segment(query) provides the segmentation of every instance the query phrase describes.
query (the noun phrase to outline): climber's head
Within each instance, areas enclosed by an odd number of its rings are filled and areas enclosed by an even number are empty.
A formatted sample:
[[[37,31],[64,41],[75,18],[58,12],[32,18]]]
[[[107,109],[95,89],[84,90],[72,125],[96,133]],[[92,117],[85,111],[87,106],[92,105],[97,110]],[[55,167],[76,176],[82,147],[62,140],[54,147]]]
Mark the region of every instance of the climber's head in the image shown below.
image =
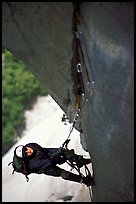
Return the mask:
[[[22,145],[20,145],[16,147],[15,149],[15,153],[18,157],[22,158],[25,157],[32,155],[33,151],[33,149],[29,147]]]

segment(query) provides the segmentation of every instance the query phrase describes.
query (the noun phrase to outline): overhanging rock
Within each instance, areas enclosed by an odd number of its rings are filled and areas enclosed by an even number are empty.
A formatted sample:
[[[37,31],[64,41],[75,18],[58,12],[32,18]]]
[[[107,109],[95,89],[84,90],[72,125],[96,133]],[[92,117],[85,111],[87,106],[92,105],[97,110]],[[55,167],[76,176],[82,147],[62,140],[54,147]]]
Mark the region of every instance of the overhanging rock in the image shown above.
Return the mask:
[[[85,105],[82,114],[82,125],[86,147],[90,154],[93,162],[93,168],[96,184],[92,189],[92,201],[97,202],[134,202],[134,190],[133,186],[134,172],[134,118],[133,112],[134,108],[133,104],[134,96],[133,91],[134,52],[133,54],[134,33],[133,29],[134,23],[134,11],[132,2],[86,2],[80,4],[81,18],[81,23],[91,64],[93,69],[95,80],[95,89],[93,95]],[[73,24],[72,20],[74,8],[73,4],[69,2],[2,2],[2,35],[3,47],[7,49],[24,62],[33,73],[49,91],[50,94],[65,112],[72,118],[75,111],[76,101],[76,97],[74,93],[75,80],[72,70],[74,52],[73,45]]]

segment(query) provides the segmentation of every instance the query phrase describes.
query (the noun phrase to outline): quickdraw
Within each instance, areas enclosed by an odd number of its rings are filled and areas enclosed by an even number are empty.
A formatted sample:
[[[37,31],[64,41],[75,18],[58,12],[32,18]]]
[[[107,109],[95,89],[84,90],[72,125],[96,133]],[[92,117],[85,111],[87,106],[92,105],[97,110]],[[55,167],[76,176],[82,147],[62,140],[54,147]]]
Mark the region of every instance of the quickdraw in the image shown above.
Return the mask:
[[[94,76],[90,61],[89,60],[88,53],[87,51],[85,42],[83,33],[81,27],[80,22],[80,18],[79,7],[77,7],[74,12],[75,28],[75,37],[77,53],[77,70],[79,77],[79,81],[81,88],[82,95],[83,101],[87,101],[90,96],[92,95],[94,89],[95,79],[94,81]],[[87,81],[87,83],[84,82]]]

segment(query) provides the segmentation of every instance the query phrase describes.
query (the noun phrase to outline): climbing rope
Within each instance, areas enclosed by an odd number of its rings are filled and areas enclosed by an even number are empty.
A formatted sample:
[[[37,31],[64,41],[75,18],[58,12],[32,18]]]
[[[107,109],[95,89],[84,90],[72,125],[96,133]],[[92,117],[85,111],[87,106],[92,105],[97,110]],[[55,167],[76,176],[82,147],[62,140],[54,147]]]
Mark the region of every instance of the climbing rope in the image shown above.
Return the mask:
[[[68,136],[66,140],[63,144],[62,146],[64,146],[66,141],[68,141],[71,134],[72,133],[78,119],[81,115],[81,111],[83,111],[83,108],[86,102],[87,101],[88,101],[90,96],[92,96],[94,88],[94,84],[95,80],[94,81],[93,73],[88,70],[92,70],[90,65],[89,60],[86,49],[85,48],[83,37],[83,32],[81,31],[80,24],[80,20],[79,15],[80,17],[79,11],[79,7],[77,6],[74,11],[74,21],[75,29],[74,27],[75,35],[76,46],[77,58],[77,62],[76,69],[78,76],[79,80],[78,81],[78,85],[77,90],[78,88],[77,100],[76,111],[74,119],[71,127],[70,128]],[[85,84],[84,78],[88,80],[87,81]],[[81,100],[82,102],[82,107],[81,104]],[[80,125],[81,127],[81,122]]]
[[[87,177],[87,171],[90,173],[87,166],[85,164],[85,171]],[[91,200],[91,190],[90,186],[88,186],[90,198]]]
[[[62,147],[63,147],[68,144],[69,140],[70,142],[69,138],[71,134],[72,133],[78,118],[79,117],[80,109],[77,109],[76,114],[74,118],[74,120],[71,127],[70,128],[69,133],[67,138],[62,145]]]
[[[74,117],[72,125],[70,128],[69,133],[67,138],[62,145],[62,148],[67,148],[68,142],[69,144],[71,134],[73,131],[78,120],[81,115],[81,111],[83,111],[83,108],[86,102],[87,101],[88,101],[90,96],[92,96],[94,88],[94,79],[90,77],[93,76],[93,72],[91,75],[91,72],[88,70],[91,70],[88,56],[87,57],[87,52],[84,45],[83,33],[80,28],[79,11],[79,10],[77,7],[74,12],[75,33],[76,48],[77,56],[77,62],[76,69],[78,77],[78,83],[77,88],[78,92],[77,97],[76,112]],[[84,176],[80,171],[80,170],[76,165],[69,161],[66,162],[73,168],[71,169],[75,168],[78,171],[79,175]],[[84,164],[86,176],[91,174],[87,166],[85,165]],[[90,197],[91,199],[91,191],[89,186],[89,191]],[[87,81],[87,83],[85,83],[84,79],[88,80]],[[82,100],[82,104],[81,106],[81,102]]]
[[[79,82],[81,86],[81,88],[83,100],[88,100],[88,99],[93,92],[94,88],[94,82],[95,84],[94,76],[90,61],[88,55],[84,38],[84,34],[81,28],[80,18],[80,14],[79,5],[76,6],[74,13],[74,20],[75,30],[74,28],[75,34],[76,47],[77,57],[77,71],[79,75]],[[85,84],[85,80],[82,79],[86,79],[87,82]]]

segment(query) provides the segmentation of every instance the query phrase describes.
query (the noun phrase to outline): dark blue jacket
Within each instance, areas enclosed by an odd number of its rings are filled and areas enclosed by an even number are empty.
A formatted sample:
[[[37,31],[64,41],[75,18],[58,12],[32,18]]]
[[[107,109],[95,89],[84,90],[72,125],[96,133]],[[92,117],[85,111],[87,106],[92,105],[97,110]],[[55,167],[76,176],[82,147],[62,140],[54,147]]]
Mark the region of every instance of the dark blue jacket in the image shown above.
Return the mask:
[[[52,167],[57,164],[61,164],[65,162],[66,160],[60,156],[60,148],[44,148],[39,145],[36,143],[29,143],[25,145],[25,147],[29,147],[33,149],[33,153],[32,155],[25,158],[26,160],[27,168],[32,172],[37,172],[35,171],[40,170],[46,168],[50,166],[52,166]]]

